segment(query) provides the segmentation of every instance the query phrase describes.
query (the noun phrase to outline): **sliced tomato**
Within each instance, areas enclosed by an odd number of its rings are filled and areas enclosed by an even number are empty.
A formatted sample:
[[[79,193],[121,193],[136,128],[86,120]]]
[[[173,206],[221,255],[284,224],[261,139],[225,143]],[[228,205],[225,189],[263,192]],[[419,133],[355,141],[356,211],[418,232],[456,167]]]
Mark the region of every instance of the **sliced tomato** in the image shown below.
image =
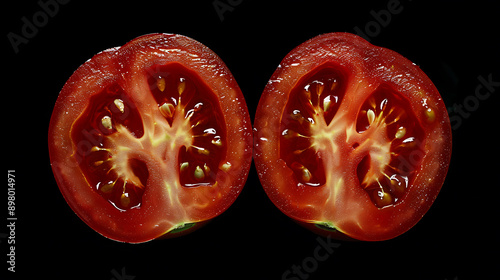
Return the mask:
[[[372,45],[358,36],[345,33],[330,33],[313,38],[291,51],[283,60],[265,88],[259,103],[254,124],[255,161],[261,182],[268,196],[282,212],[314,231],[339,237],[347,237],[362,240],[383,240],[395,237],[405,232],[418,222],[431,206],[443,185],[451,157],[451,130],[446,108],[436,88],[427,76],[417,66],[394,51]]]
[[[66,201],[81,219],[100,234],[115,240],[133,243],[143,242],[163,236],[171,236],[188,232],[225,211],[233,203],[243,187],[248,174],[252,156],[252,133],[249,115],[244,98],[233,76],[218,56],[201,43],[183,36],[170,34],[152,34],[136,38],[122,47],[107,50],[98,54],[77,69],[64,86],[56,102],[49,128],[49,149],[52,167],[58,185]]]

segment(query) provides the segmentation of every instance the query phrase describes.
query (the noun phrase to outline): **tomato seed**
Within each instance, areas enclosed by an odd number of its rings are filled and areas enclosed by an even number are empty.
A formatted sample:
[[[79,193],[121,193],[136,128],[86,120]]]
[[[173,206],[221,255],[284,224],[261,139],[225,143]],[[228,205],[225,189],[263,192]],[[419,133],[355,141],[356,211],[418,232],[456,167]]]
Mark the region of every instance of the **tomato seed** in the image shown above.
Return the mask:
[[[169,118],[173,117],[175,110],[175,108],[173,104],[169,103],[163,103],[159,108],[159,109],[163,116]]]
[[[406,133],[406,129],[403,127],[399,127],[395,134],[395,138],[398,139],[400,139],[404,137]]]
[[[204,171],[199,167],[201,166],[196,166],[194,173],[194,175],[195,179],[199,180],[203,180],[205,177]]]
[[[221,170],[226,172],[230,169],[231,165],[231,163],[229,162],[227,162],[223,164],[222,165],[220,168]]]
[[[393,203],[392,198],[392,197],[389,193],[382,190],[377,190],[379,191],[375,191],[373,195],[374,201],[377,206],[378,207],[382,207],[387,206]]]
[[[330,91],[332,91],[337,88],[338,84],[337,80],[335,79],[333,79],[330,87]]]
[[[331,101],[332,103],[331,99],[331,95],[328,95],[328,96],[324,98],[323,103],[323,111],[326,112],[330,109]]]
[[[123,207],[127,208],[129,205],[131,201],[130,202],[129,194],[127,193],[123,193],[120,198],[120,201]]]
[[[191,147],[197,150],[198,154],[200,154],[208,156],[210,153],[210,151],[204,148],[192,145]]]
[[[220,147],[222,146],[222,142],[220,138],[216,138],[218,139],[212,139],[211,143],[216,146],[219,147]]]
[[[166,85],[165,79],[163,78],[161,78],[157,80],[157,87],[162,93],[165,89]]]
[[[122,113],[124,113],[124,107],[125,109],[123,101],[120,99],[116,99],[113,101],[115,105],[119,110]]]
[[[180,95],[184,92],[186,85],[185,80],[184,78],[180,78],[180,83],[178,85],[178,89],[177,87],[178,91],[179,95]]]
[[[371,125],[375,119],[375,114],[373,110],[371,109],[369,109],[366,114],[367,114],[368,124]]]
[[[436,117],[434,110],[430,108],[427,108],[425,111],[426,121],[429,123],[435,122],[434,121]]]
[[[108,193],[112,191],[114,186],[116,182],[117,181],[108,181],[110,182],[106,183],[99,188],[100,191],[104,193]]]
[[[407,176],[397,175],[399,174],[395,174],[390,177],[390,185],[389,187],[391,192],[398,197],[403,195],[406,190],[408,182],[408,180]]]
[[[308,169],[304,167],[302,170],[302,175],[301,177],[306,183],[310,181],[312,176],[312,175]]]
[[[210,169],[207,165],[206,162],[203,167],[203,168],[205,172],[205,174],[209,174],[210,173]]]
[[[112,122],[111,117],[108,116],[104,116],[101,120],[102,125],[107,129],[112,129]]]
[[[181,163],[180,167],[180,171],[184,171],[189,167],[189,163],[188,162],[185,162]]]

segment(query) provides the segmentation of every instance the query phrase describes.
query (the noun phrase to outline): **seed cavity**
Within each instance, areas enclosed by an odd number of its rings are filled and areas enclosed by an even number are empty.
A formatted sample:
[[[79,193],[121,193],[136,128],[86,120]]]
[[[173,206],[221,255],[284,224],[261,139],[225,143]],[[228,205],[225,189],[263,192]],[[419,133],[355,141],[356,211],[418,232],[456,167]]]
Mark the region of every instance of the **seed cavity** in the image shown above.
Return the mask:
[[[179,172],[178,182],[180,186],[185,187],[212,186],[216,180],[216,171],[224,163],[226,129],[223,125],[223,115],[218,103],[217,96],[204,82],[197,77],[192,75],[192,71],[183,67],[180,63],[170,63],[166,65],[153,65],[149,70],[148,83],[153,97],[157,104],[159,113],[166,119],[167,123],[158,121],[155,125],[155,133],[151,136],[154,147],[175,149],[177,156],[173,167]],[[130,192],[132,205],[135,201],[135,192]],[[162,160],[166,158],[162,151]]]
[[[124,113],[124,110],[125,108],[123,100],[119,99],[116,99],[113,101],[115,106],[118,108],[121,113]]]
[[[112,121],[110,116],[103,116],[101,120],[101,124],[107,129],[112,129]]]

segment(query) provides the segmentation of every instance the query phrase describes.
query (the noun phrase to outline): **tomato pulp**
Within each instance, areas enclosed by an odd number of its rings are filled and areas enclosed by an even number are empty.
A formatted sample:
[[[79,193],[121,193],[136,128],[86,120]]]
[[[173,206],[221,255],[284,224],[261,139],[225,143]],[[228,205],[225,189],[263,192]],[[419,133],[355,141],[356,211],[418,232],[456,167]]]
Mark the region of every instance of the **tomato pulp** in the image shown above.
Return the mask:
[[[111,239],[133,243],[143,242],[163,236],[173,236],[189,232],[223,212],[235,201],[247,178],[252,157],[252,133],[249,115],[244,98],[233,76],[219,57],[204,45],[188,37],[171,34],[152,34],[139,37],[120,47],[106,50],[96,55],[78,68],[65,84],[56,102],[49,126],[49,150],[52,167],[58,186],[69,205],[82,220],[99,233]]]
[[[404,233],[419,221],[431,206],[443,185],[451,157],[451,130],[446,108],[436,88],[427,76],[414,64],[394,51],[372,45],[360,37],[346,33],[331,33],[318,36],[302,44],[290,52],[282,61],[266,86],[259,102],[254,124],[254,159],[261,182],[268,196],[281,211],[301,224],[319,233],[362,240],[386,240]]]

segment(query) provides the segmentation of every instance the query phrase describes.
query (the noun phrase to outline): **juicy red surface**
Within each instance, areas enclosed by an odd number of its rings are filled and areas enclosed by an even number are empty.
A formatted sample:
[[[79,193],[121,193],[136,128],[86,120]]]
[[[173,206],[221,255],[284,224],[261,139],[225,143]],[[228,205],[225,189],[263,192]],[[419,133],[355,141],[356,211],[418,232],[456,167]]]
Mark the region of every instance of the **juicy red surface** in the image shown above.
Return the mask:
[[[407,100],[394,90],[386,85],[381,85],[368,97],[361,107],[360,112],[366,112],[371,109],[377,118],[382,119],[387,126],[386,137],[391,140],[391,158],[378,182],[373,182],[368,185],[360,183],[361,187],[371,194],[371,198],[377,197],[377,193],[382,189],[393,197],[394,204],[402,198],[406,191],[408,186],[412,185],[423,156],[422,144],[424,140],[424,133],[418,119],[413,112]],[[362,182],[369,168],[370,157],[368,154],[359,164],[357,170],[358,180]],[[356,126],[356,131],[362,134],[370,127],[367,117],[357,117]],[[399,128],[404,128],[405,132],[403,137],[397,139],[395,136]]]
[[[99,53],[80,66],[68,80],[61,91],[54,107],[49,128],[49,151],[52,167],[59,189],[74,212],[88,225],[99,233],[114,240],[133,243],[145,242],[163,236],[176,236],[190,232],[225,211],[234,201],[245,184],[251,161],[252,130],[246,103],[236,81],[226,66],[216,54],[201,43],[182,35],[157,33],[141,36],[120,47],[109,49]]]
[[[200,79],[195,73],[178,64],[171,64],[167,65],[156,65],[148,69],[149,76],[148,81],[153,96],[159,106],[166,104],[170,104],[174,109],[172,116],[165,117],[171,126],[176,115],[182,114],[178,108],[181,103],[184,107],[185,115],[179,117],[189,119],[194,141],[192,145],[198,148],[192,148],[182,147],[179,151],[179,157],[178,162],[181,185],[187,187],[194,187],[204,185],[213,185],[216,180],[216,172],[222,159],[225,158],[226,148],[226,130],[223,117],[220,106],[215,95]],[[193,176],[197,167],[202,167],[205,175],[203,179],[198,179]],[[184,83],[184,91],[179,95],[178,87],[179,83]],[[165,86],[162,91],[158,87],[158,81],[162,79]],[[182,163],[188,163],[188,166],[180,170]],[[213,145],[215,141],[219,145]]]
[[[302,77],[298,83],[291,91],[284,111],[280,130],[282,133],[280,149],[280,154],[289,167],[293,170],[299,182],[312,186],[320,186],[325,184],[326,180],[323,162],[320,155],[311,146],[311,138],[313,134],[310,126],[315,124],[316,112],[313,107],[324,108],[325,104],[325,97],[330,100],[330,109],[322,116],[327,126],[332,121],[345,94],[345,86],[343,74],[339,69],[329,66],[330,67],[320,68]],[[300,167],[305,167],[310,171],[312,178],[306,182],[301,179],[301,171]],[[285,137],[284,131],[289,131],[302,135],[298,137]],[[319,85],[323,87],[321,95],[316,95]],[[294,151],[303,151],[298,153]]]
[[[75,156],[82,172],[91,186],[97,192],[116,207],[123,210],[138,206],[140,206],[142,195],[149,176],[148,170],[144,163],[136,159],[132,159],[129,161],[134,174],[138,176],[143,185],[139,186],[131,183],[126,183],[112,168],[110,160],[113,155],[106,149],[108,145],[107,137],[116,132],[116,125],[123,125],[133,135],[137,138],[141,138],[144,134],[144,130],[139,112],[136,106],[124,90],[118,84],[114,84],[107,87],[99,93],[91,97],[87,108],[75,122],[72,127],[72,139],[76,146],[76,150]],[[125,208],[118,203],[123,193],[127,193],[131,199],[129,206]],[[124,190],[119,188],[115,188],[110,192],[103,192],[101,187],[111,183],[120,186],[124,186]],[[113,127],[110,129],[105,127],[101,121],[104,116],[110,117],[113,121]],[[124,107],[122,112],[113,102],[118,99],[123,101]],[[96,167],[96,163],[100,161],[104,162]]]
[[[400,235],[415,225],[432,205],[445,179],[451,155],[451,129],[445,106],[437,90],[429,79],[415,64],[393,51],[372,45],[356,35],[345,33],[331,33],[318,36],[296,47],[283,59],[266,86],[259,102],[254,123],[255,164],[264,189],[271,200],[283,213],[312,229],[328,235],[332,230],[355,239],[366,240],[385,240]],[[337,86],[330,87],[334,80]]]

